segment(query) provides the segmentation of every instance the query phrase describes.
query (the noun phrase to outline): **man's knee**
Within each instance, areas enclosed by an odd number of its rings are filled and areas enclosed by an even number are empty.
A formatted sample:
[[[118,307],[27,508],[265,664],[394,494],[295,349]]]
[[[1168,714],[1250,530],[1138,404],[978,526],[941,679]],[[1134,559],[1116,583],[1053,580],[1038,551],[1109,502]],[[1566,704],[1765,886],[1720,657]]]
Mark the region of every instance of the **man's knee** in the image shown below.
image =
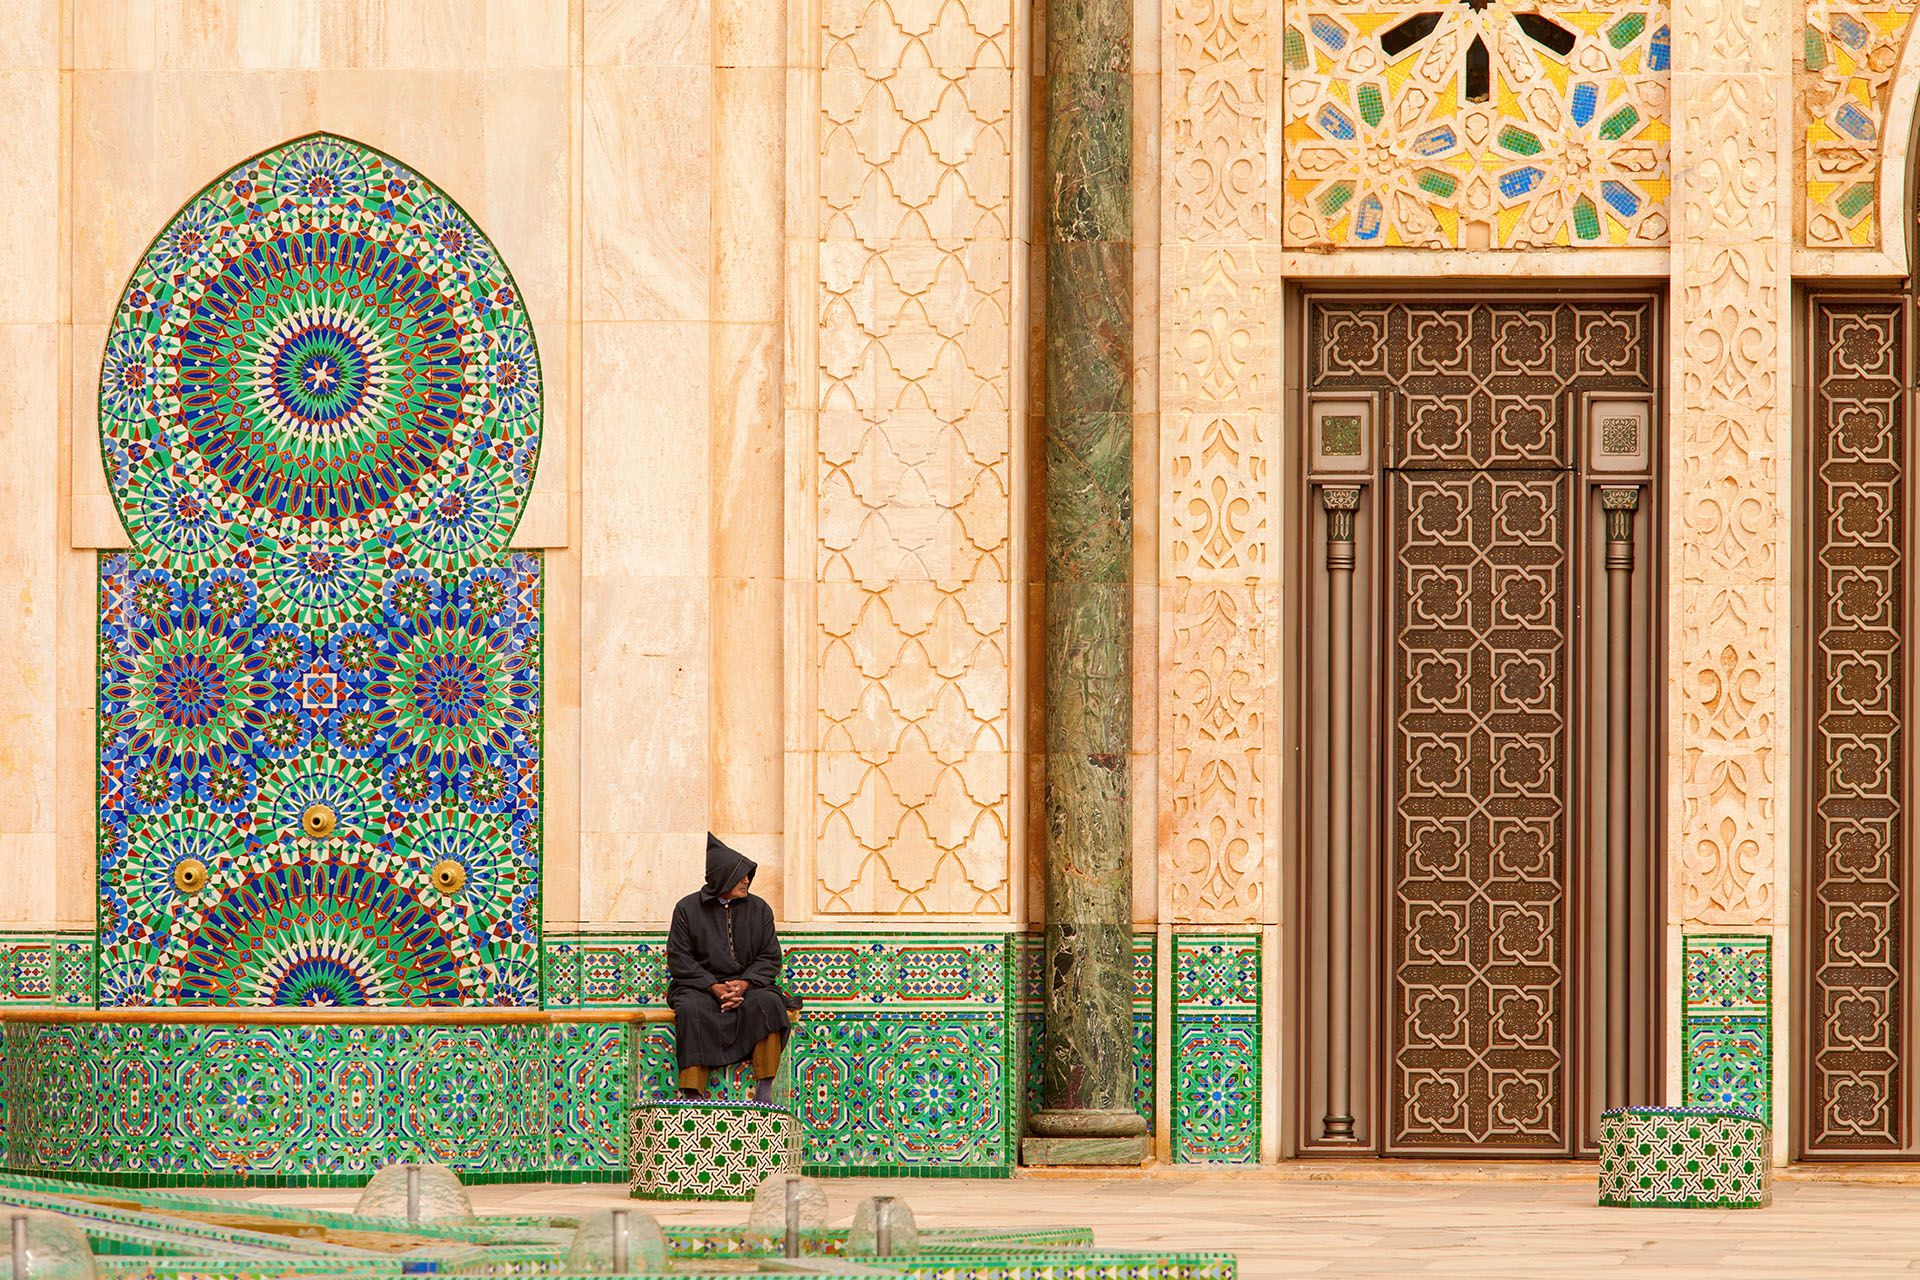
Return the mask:
[[[744,1007],[775,1014],[784,1010],[784,1004],[779,995],[770,988],[751,988],[746,994],[743,1003]]]

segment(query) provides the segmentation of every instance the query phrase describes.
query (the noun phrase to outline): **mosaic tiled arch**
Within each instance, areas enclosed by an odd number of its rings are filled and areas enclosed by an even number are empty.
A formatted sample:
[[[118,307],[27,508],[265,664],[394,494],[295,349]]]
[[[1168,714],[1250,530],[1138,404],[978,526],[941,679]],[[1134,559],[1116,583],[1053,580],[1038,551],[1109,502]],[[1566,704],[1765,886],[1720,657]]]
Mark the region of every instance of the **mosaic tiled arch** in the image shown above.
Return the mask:
[[[541,559],[506,549],[533,480],[541,430],[541,379],[532,325],[500,253],[450,197],[401,162],[342,137],[316,133],[239,163],[186,202],[141,256],[112,320],[101,365],[100,436],[108,481],[134,549],[101,559],[99,651],[99,987],[101,1004],[537,1004],[540,901]]]
[[[1284,41],[1284,240],[1290,246],[1481,248],[1658,246],[1668,238],[1669,6],[1662,0],[1537,0],[1310,0],[1288,7]]]

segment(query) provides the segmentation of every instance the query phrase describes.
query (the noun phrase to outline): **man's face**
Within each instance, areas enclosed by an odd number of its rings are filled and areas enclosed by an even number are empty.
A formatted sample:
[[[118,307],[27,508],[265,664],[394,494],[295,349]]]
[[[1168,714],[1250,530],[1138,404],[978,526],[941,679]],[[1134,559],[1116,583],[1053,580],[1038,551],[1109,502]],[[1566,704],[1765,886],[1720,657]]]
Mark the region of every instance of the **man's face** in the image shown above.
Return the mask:
[[[751,877],[743,877],[722,896],[728,900],[737,900],[744,899],[749,894],[751,881]]]

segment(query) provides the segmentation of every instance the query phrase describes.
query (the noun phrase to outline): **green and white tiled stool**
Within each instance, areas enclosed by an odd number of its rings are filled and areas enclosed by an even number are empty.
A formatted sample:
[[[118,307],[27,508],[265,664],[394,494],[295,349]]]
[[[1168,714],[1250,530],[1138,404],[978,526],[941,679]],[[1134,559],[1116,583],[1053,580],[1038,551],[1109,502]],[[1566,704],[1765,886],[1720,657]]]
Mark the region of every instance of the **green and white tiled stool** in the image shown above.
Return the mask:
[[[1603,1111],[1600,1130],[1599,1205],[1611,1207],[1758,1208],[1771,1203],[1771,1141],[1768,1126],[1753,1113],[1737,1109],[1636,1107]]]
[[[750,1200],[761,1183],[774,1173],[799,1171],[800,1129],[795,1114],[783,1107],[746,1102],[663,1099],[634,1103],[630,1125],[630,1193],[633,1198],[649,1200]]]

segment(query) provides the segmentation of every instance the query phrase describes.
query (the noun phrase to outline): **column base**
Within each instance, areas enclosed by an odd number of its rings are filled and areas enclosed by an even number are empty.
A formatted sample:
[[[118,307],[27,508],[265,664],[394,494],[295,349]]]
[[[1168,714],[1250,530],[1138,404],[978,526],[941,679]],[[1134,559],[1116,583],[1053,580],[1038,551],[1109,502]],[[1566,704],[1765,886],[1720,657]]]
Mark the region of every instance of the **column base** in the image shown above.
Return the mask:
[[[1147,1162],[1150,1154],[1150,1138],[1143,1134],[1126,1136],[1026,1137],[1020,1144],[1021,1163],[1026,1166],[1043,1167],[1085,1166],[1090,1167],[1138,1166]]]

